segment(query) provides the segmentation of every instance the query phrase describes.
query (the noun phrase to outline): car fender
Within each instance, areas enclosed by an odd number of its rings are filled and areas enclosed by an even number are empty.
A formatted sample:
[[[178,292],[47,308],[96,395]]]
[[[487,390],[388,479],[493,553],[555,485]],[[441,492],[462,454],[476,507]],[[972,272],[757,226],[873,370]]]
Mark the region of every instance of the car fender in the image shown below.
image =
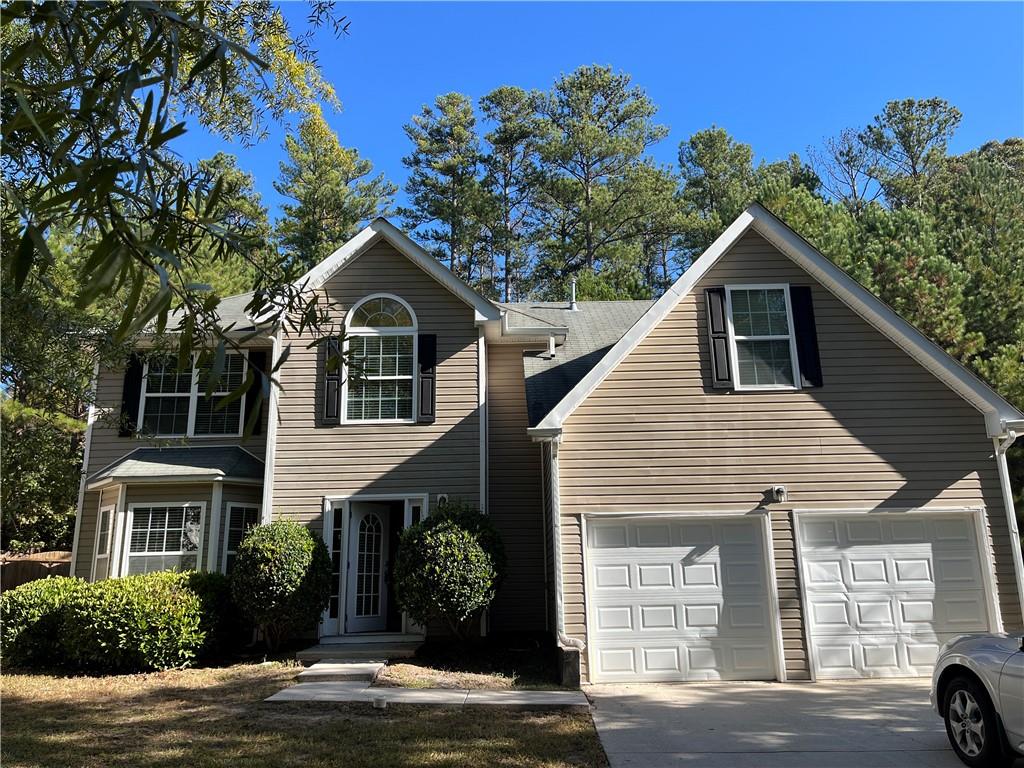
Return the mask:
[[[976,678],[980,680],[994,706],[998,706],[999,698],[998,690],[994,688],[990,673],[970,655],[953,652],[942,656],[933,673],[933,680],[930,692],[930,696],[934,710],[941,716],[942,703],[939,699],[937,687],[940,679],[945,670],[952,666],[961,666],[971,671]],[[997,669],[1001,668],[1002,663],[997,661]]]

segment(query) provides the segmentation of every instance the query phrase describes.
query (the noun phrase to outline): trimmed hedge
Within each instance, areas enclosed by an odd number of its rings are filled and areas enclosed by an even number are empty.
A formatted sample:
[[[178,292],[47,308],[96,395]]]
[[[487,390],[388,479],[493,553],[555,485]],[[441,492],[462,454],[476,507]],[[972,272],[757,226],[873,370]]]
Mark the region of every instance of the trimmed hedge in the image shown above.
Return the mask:
[[[414,621],[424,626],[434,619],[443,620],[457,637],[468,640],[470,621],[491,603],[495,596],[505,564],[504,548],[499,535],[490,518],[460,502],[440,508],[438,512],[403,531],[395,561],[395,585],[398,602]]]
[[[219,574],[187,572],[158,572],[90,583],[75,578],[55,577],[32,582],[0,595],[0,613],[3,623],[0,646],[5,664],[112,672],[142,671],[190,666],[205,657],[226,652],[242,638],[244,627],[231,603],[227,578]]]
[[[276,521],[252,528],[239,545],[231,575],[232,594],[244,615],[255,623],[262,631],[270,649],[276,649],[282,640],[291,634],[317,625],[330,598],[331,562],[325,544],[304,526],[292,521]]]

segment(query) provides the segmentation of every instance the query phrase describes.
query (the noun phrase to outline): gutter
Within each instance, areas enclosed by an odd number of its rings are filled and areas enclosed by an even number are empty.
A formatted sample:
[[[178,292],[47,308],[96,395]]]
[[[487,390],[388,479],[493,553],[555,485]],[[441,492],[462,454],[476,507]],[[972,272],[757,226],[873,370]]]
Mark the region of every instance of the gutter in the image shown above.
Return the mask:
[[[1019,606],[1024,618],[1024,557],[1023,559],[1019,527],[1017,521],[1009,475],[1009,471],[1006,453],[1020,434],[1024,432],[1024,420],[1002,421],[1002,435],[993,439],[997,467],[1007,520]]]
[[[563,570],[560,513],[558,455],[559,439],[551,439],[549,443],[550,454],[549,467],[549,475],[551,506],[551,532],[553,552],[555,592],[555,628],[557,641],[560,648],[570,648],[580,651],[586,649],[586,644],[581,640],[567,636],[565,632],[565,620],[563,586]]]

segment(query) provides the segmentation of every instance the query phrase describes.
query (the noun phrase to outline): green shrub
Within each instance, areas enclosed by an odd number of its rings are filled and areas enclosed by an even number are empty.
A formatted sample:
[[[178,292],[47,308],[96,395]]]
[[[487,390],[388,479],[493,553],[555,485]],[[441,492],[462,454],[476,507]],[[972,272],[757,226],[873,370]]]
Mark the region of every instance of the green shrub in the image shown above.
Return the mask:
[[[330,595],[331,563],[325,544],[305,527],[292,521],[277,521],[252,528],[240,544],[231,574],[232,594],[243,614],[262,630],[269,648],[273,650],[289,635],[316,625],[327,605]]]
[[[0,597],[0,650],[5,665],[46,667],[64,665],[63,641],[65,636],[66,607],[71,597],[90,586],[84,580],[64,577],[51,577],[30,582],[4,592]]]
[[[67,657],[77,668],[107,671],[135,671],[189,666],[197,659],[204,645],[205,636],[202,627],[202,602],[189,585],[190,573],[155,572],[96,582],[73,595],[69,601],[64,645]]]
[[[403,531],[395,561],[395,585],[398,602],[414,621],[425,626],[433,619],[441,619],[460,639],[467,639],[470,622],[494,600],[505,561],[504,549],[499,534],[488,517],[462,504],[444,506],[435,514]]]

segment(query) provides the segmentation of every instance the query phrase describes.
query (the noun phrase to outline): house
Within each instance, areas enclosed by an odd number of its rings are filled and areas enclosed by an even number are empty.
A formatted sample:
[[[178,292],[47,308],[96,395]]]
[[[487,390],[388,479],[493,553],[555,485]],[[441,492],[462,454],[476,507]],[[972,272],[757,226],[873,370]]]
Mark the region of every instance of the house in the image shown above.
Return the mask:
[[[465,499],[491,515],[508,549],[509,573],[485,621],[484,632],[546,632],[556,636],[569,676],[596,681],[811,679],[929,674],[938,645],[954,633],[1021,628],[1024,587],[1019,536],[1012,510],[1005,449],[1024,428],[1024,416],[765,210],[753,204],[658,301],[494,304],[477,295],[385,219],[375,221],[304,277],[346,327],[353,351],[367,360],[368,380],[352,387],[309,337],[263,333],[246,311],[247,296],[224,299],[221,316],[251,337],[243,354],[228,357],[229,386],[291,349],[278,374],[281,386],[264,405],[238,400],[221,409],[200,395],[194,378],[140,352],[121,370],[98,370],[74,544],[74,573],[90,580],[169,567],[227,570],[246,527],[279,516],[300,521],[325,538],[334,564],[333,594],[319,631],[324,643],[421,636],[396,607],[385,572],[400,530],[427,515],[446,497]],[[259,420],[254,436],[240,436],[247,415]]]

